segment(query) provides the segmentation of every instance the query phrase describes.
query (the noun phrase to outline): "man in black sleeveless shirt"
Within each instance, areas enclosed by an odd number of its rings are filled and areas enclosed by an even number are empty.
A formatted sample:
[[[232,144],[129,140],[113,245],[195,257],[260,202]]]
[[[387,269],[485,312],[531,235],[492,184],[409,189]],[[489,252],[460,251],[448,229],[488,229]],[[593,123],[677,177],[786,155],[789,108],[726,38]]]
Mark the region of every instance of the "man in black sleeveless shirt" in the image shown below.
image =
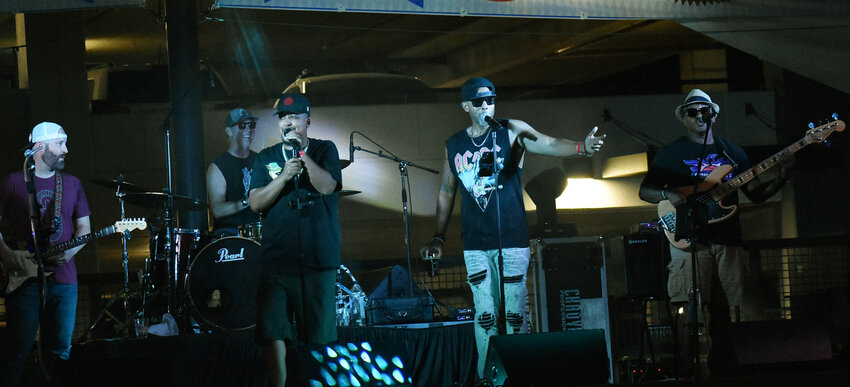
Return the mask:
[[[528,332],[528,317],[525,305],[526,291],[526,274],[529,261],[529,239],[522,194],[521,177],[524,151],[563,158],[577,155],[590,156],[601,148],[605,135],[595,137],[596,127],[582,141],[554,138],[537,131],[525,122],[514,119],[500,120],[498,126],[493,119],[496,95],[494,85],[486,78],[476,77],[467,81],[461,88],[462,101],[460,106],[470,117],[471,125],[446,140],[446,161],[443,167],[436,211],[436,233],[421,251],[422,259],[439,259],[442,255],[446,228],[452,212],[455,196],[460,185],[462,198],[461,222],[464,257],[475,308],[475,335],[477,343],[479,376],[483,376],[484,364],[490,336],[497,334],[499,324],[497,307],[500,303],[499,288],[498,252],[501,246],[503,255],[505,294],[504,303],[507,334]],[[495,163],[502,166],[498,184],[481,156],[492,152],[495,147]],[[493,135],[495,131],[496,143],[493,147]],[[494,207],[499,203],[499,211]]]
[[[227,117],[225,131],[230,143],[228,150],[220,155],[209,165],[206,175],[206,180],[210,205],[214,219],[214,235],[238,235],[238,226],[248,224],[255,224],[259,222],[259,218],[249,207],[248,191],[250,186],[252,167],[257,153],[249,149],[255,133],[257,118],[253,116],[243,108],[238,108],[231,111]]]

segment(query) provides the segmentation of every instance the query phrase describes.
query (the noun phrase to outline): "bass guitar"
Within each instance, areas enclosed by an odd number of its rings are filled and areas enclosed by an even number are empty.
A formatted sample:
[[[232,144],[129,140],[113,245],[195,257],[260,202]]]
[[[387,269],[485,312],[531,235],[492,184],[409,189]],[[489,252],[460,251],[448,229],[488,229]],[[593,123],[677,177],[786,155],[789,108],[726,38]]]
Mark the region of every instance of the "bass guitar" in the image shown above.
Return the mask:
[[[678,187],[673,189],[689,199],[706,206],[709,224],[721,222],[727,219],[737,212],[738,205],[724,206],[721,201],[739,188],[752,180],[759,175],[779,164],[783,155],[796,152],[808,145],[825,141],[834,132],[840,132],[844,130],[846,124],[840,120],[835,120],[826,124],[816,127],[812,124],[804,137],[756,165],[725,182],[721,182],[721,179],[732,171],[732,165],[722,165],[711,172],[699,185],[695,191],[693,186]],[[676,239],[676,207],[668,200],[661,200],[657,206],[657,211],[664,232],[671,245],[681,250],[688,250],[691,246],[692,242],[690,238]],[[698,195],[692,199],[691,195]],[[833,120],[838,116],[833,115]]]
[[[102,229],[96,232],[91,233],[71,239],[65,242],[50,246],[44,250],[43,256],[48,257],[56,255],[65,251],[84,244],[92,240],[99,239],[112,234],[145,229],[147,224],[144,218],[134,218],[118,220],[114,225]],[[31,278],[33,278],[37,275],[38,265],[35,254],[29,260],[25,260],[23,269],[12,271],[8,271],[0,264],[0,292],[5,291],[5,294],[10,294]],[[12,247],[21,250],[32,249],[29,247],[31,243],[23,241]]]

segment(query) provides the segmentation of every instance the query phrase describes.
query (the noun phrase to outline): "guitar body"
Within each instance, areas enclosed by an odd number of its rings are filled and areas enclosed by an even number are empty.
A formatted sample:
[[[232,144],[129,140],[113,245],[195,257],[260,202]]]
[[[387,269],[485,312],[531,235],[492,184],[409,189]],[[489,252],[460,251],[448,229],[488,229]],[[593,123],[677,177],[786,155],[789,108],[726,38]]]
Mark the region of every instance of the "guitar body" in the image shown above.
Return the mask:
[[[24,261],[24,267],[21,269],[7,274],[4,267],[0,264],[0,295],[5,295],[10,293],[21,286],[28,281],[35,278],[37,276],[38,266],[33,255],[33,260]],[[15,245],[10,245],[11,248],[19,250],[24,250],[28,249],[28,243],[21,242]]]
[[[92,240],[101,238],[116,233],[121,233],[138,229],[145,229],[147,224],[144,218],[134,218],[121,220],[110,226],[93,233],[77,237],[65,242],[50,246],[42,253],[45,258],[56,255],[70,249],[84,244]],[[38,272],[38,264],[34,253],[31,259],[24,261],[24,267],[15,271],[11,271],[0,265],[0,293],[5,294],[10,294],[28,281],[35,278]],[[26,242],[20,242],[11,248],[19,250],[30,250],[31,244]]]
[[[680,250],[689,251],[692,244],[691,238],[686,238],[676,239],[675,234],[676,230],[677,210],[669,200],[663,200],[657,204],[657,211],[665,235],[672,246]],[[711,224],[724,221],[736,213],[738,209],[737,205],[724,206],[722,203],[712,201],[706,205],[708,212],[708,223]]]

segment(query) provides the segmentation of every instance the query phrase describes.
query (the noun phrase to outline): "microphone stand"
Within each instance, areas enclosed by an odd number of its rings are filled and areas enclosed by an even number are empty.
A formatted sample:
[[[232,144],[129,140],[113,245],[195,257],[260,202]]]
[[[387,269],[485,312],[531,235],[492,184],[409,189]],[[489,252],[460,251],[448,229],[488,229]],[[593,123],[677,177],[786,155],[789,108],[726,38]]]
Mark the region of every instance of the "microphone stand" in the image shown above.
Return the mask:
[[[353,151],[362,151],[368,153],[399,163],[399,167],[401,182],[401,186],[404,227],[404,239],[407,258],[409,295],[413,297],[413,281],[412,279],[413,273],[411,269],[411,254],[408,207],[408,199],[406,181],[408,174],[408,167],[413,167],[435,174],[439,174],[439,172],[433,169],[427,167],[421,166],[409,161],[401,159],[393,155],[388,155],[381,151],[376,152],[362,148],[358,146],[353,146]],[[392,296],[392,289],[388,285],[388,297]]]
[[[500,191],[502,187],[499,181],[501,169],[498,162],[497,151],[497,133],[505,128],[500,123],[486,115],[485,120],[491,128],[491,151],[493,155],[493,167],[492,169],[495,187],[496,221],[496,230],[498,237],[498,253],[497,260],[499,276],[499,287],[500,291],[497,329],[499,334],[507,334],[507,329],[505,297],[504,267],[503,244],[501,222]]]
[[[38,299],[39,322],[42,327],[45,317],[47,283],[44,268],[44,255],[40,243],[41,239],[40,218],[41,213],[40,206],[36,197],[35,177],[35,163],[31,154],[25,157],[23,168],[23,176],[25,181],[28,194],[29,208],[29,216],[33,247],[35,260],[37,265],[37,276],[39,301]],[[49,382],[51,376],[45,366],[43,355],[42,340],[38,340],[37,349],[37,355],[40,373]]]
[[[699,329],[702,325],[699,321],[701,302],[701,290],[699,286],[697,254],[697,244],[705,225],[699,203],[691,200],[698,191],[700,181],[695,181],[693,188],[693,193],[685,205],[687,209],[688,233],[687,237],[691,237],[691,271],[692,279],[688,298],[689,355],[695,379],[701,378],[701,371],[699,365]],[[699,174],[705,161],[708,136],[711,131],[712,117],[706,121],[706,129],[697,166],[697,174]]]
[[[305,271],[305,258],[302,247],[301,226],[301,220],[303,213],[303,209],[314,204],[314,201],[310,197],[309,192],[303,199],[300,194],[300,178],[301,174],[298,174],[293,177],[293,191],[295,198],[290,201],[290,208],[296,210],[296,249],[299,259],[299,277],[301,289],[301,308],[298,308],[300,315],[296,314],[295,321],[297,331],[305,332],[306,327],[304,325],[306,322],[304,315],[304,309],[306,306],[306,298],[304,290],[306,288]],[[295,141],[286,142],[292,147],[293,158],[300,157],[301,148],[299,143]],[[282,145],[284,153],[286,151],[284,145]]]

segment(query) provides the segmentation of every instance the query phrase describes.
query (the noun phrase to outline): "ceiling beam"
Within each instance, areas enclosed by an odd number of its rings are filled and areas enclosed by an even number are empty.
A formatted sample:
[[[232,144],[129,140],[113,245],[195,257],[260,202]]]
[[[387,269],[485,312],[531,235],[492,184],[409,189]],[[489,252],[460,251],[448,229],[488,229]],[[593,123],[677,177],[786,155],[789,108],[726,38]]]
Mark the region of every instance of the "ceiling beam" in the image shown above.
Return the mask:
[[[446,65],[422,69],[419,73],[421,78],[433,86],[443,88],[458,87],[467,79],[474,76],[484,76],[508,70],[528,61],[541,59],[554,53],[562,53],[604,40],[615,34],[625,32],[654,21],[635,20],[615,21],[588,21],[579,23],[555,20],[543,20],[528,24],[522,28],[514,30],[509,34],[498,35],[486,41],[477,43],[473,46],[459,49],[447,55]]]

